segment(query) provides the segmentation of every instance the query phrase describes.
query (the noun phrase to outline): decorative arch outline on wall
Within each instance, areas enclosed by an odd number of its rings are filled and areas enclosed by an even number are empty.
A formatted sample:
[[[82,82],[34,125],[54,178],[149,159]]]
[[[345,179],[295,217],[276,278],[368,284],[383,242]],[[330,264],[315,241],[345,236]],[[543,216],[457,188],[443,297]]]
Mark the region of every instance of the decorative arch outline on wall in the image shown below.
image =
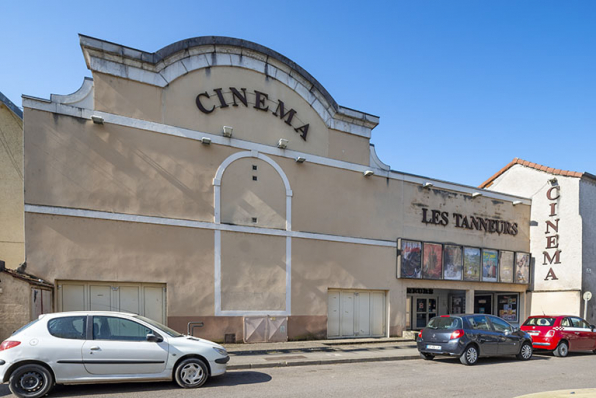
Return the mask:
[[[214,196],[214,220],[215,224],[221,224],[221,179],[227,167],[236,160],[249,157],[256,158],[266,162],[276,170],[281,178],[284,184],[286,192],[286,231],[291,231],[291,205],[292,191],[287,176],[281,167],[269,157],[257,151],[252,151],[248,152],[238,152],[225,159],[219,167],[213,181],[215,198]]]
[[[221,243],[221,230],[217,229],[214,232],[214,306],[215,316],[244,316],[248,315],[253,316],[264,315],[287,316],[291,315],[291,236],[286,236],[286,284],[285,288],[286,294],[285,311],[270,311],[266,310],[258,311],[250,311],[222,310],[221,303],[221,254],[222,250]],[[282,168],[274,161],[269,157],[257,151],[236,152],[224,160],[219,167],[213,180],[214,190],[214,224],[221,224],[221,180],[227,167],[235,161],[244,158],[254,158],[262,160],[272,166],[278,173],[284,183],[286,194],[286,231],[291,231],[291,216],[292,192],[288,178]]]

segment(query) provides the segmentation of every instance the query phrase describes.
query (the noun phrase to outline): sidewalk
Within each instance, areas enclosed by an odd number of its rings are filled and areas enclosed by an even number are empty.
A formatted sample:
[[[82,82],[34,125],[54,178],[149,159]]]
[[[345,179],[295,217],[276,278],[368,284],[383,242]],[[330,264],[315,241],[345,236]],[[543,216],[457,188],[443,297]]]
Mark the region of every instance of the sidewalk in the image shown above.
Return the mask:
[[[233,344],[224,344],[231,358],[228,364],[228,370],[250,369],[289,366],[322,365],[329,364],[419,359],[419,354],[414,341],[410,339],[396,338],[384,338],[380,339],[361,339],[294,341],[279,343]]]

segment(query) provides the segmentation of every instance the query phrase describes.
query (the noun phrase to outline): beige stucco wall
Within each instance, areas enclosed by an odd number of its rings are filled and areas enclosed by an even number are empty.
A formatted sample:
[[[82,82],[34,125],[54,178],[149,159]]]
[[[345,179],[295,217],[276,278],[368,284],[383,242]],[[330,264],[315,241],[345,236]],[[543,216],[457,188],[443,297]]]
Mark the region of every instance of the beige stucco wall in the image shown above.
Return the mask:
[[[221,145],[203,145],[197,141],[131,128],[108,124],[98,125],[79,119],[26,109],[26,173],[27,180],[26,203],[205,221],[213,221],[214,209],[213,179],[222,162],[237,150]],[[309,163],[298,164],[291,159],[269,156],[284,170],[293,193],[292,202],[293,230],[394,241],[399,237],[445,242],[500,249],[527,251],[527,238],[529,234],[528,207],[481,197],[473,199],[468,195],[439,189],[423,189],[420,185],[376,176],[364,178],[362,173]],[[251,157],[232,162],[222,178],[222,222],[246,225],[249,213],[246,209],[257,207],[255,214],[266,222],[264,226],[285,228],[285,189],[277,172],[263,161]],[[452,223],[446,227],[422,223],[422,207],[519,222],[518,236],[492,234],[455,228]],[[253,174],[252,164],[261,167]],[[237,208],[239,201],[245,205],[245,209]],[[258,176],[258,181],[252,181],[252,175]]]
[[[205,146],[196,141],[172,137],[151,132],[109,124],[97,125],[90,121],[33,110],[25,108],[26,186],[25,203],[31,204],[68,207],[206,221],[213,221],[213,188],[212,181],[221,162],[236,150],[223,146]]]
[[[110,75],[94,72],[93,75],[95,109],[109,113],[121,115],[143,120],[159,123],[163,123],[162,102],[162,89],[158,87],[140,83]]]
[[[29,284],[21,280],[15,278],[4,272],[0,272],[0,288],[2,291],[0,294],[0,341],[4,340],[16,330],[30,321],[31,293],[31,289]]]
[[[199,313],[212,316],[214,307],[213,240],[213,231],[198,229],[80,218],[27,213],[26,220],[28,270],[40,277],[53,282],[57,279],[66,280],[117,281],[167,283],[168,316],[180,316]]]
[[[582,316],[580,309],[581,294],[579,291],[555,292],[531,292],[531,313],[527,315],[540,315],[544,314],[549,315],[569,315]]]
[[[327,315],[327,292],[329,288],[352,289],[388,290],[397,285],[395,274],[395,249],[354,244],[300,239],[293,239],[292,243],[293,255],[292,269],[293,273],[292,284],[292,312],[298,315]]]
[[[286,238],[240,233],[222,232],[221,241],[222,246],[221,261],[221,280],[222,310],[261,311],[286,311]]]
[[[2,141],[0,148],[0,259],[6,262],[6,268],[16,269],[24,260],[23,191],[23,121],[2,103],[0,103],[0,137]]]

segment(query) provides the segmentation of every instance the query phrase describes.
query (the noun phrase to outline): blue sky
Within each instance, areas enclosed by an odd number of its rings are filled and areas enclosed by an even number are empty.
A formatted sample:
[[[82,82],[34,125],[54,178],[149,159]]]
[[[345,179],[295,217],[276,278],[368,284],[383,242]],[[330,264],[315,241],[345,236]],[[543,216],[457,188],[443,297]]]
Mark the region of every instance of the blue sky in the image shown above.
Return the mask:
[[[190,37],[213,35],[236,37],[262,44],[292,59],[319,80],[340,105],[381,116],[381,121],[371,137],[380,158],[395,170],[477,186],[516,157],[552,167],[596,174],[596,0],[523,0],[297,1],[175,1],[165,2],[140,1],[60,2],[22,1],[1,2],[0,23],[3,32],[0,44],[0,90],[20,107],[22,94],[48,98],[51,93],[66,94],[77,91],[88,72],[79,45],[78,33],[153,52],[173,42]]]

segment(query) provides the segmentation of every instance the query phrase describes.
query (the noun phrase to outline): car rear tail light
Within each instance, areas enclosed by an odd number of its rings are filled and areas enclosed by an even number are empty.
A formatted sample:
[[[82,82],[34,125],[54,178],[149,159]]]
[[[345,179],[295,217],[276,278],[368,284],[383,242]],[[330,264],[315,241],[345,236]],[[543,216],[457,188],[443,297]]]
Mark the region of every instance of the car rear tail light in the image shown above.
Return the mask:
[[[464,334],[464,330],[460,329],[458,329],[453,331],[450,337],[450,339],[457,339],[463,336]]]
[[[7,341],[3,341],[0,345],[0,351],[3,351],[17,346],[21,344],[21,342],[19,341],[13,341],[5,340]]]
[[[546,334],[545,336],[548,337],[553,337],[555,333],[555,331],[553,330],[549,330]]]
[[[421,330],[418,335],[418,339],[419,337],[421,340],[422,336],[423,330]]]

